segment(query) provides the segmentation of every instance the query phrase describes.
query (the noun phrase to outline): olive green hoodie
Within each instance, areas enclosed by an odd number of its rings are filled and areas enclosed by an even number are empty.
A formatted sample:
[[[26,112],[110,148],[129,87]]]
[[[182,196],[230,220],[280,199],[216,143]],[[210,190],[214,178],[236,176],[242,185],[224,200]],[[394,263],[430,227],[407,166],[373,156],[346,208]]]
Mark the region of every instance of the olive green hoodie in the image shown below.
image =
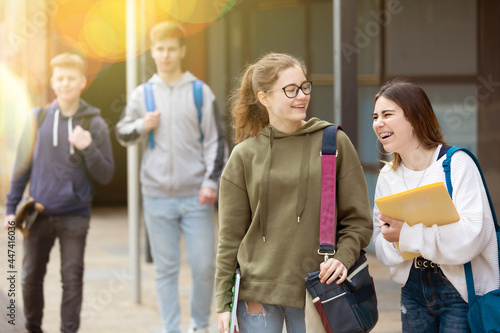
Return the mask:
[[[246,140],[235,147],[223,172],[220,183],[219,214],[220,227],[217,260],[216,285],[217,312],[230,311],[235,268],[239,265],[241,272],[240,300],[300,308],[304,308],[305,292],[304,280],[308,273],[318,270],[324,256],[318,255],[321,187],[321,161],[320,154],[323,129],[333,124],[313,118],[293,134],[286,134],[268,125],[256,136]],[[345,133],[338,130],[337,139],[337,240],[337,251],[334,257],[340,261],[349,269],[359,256],[360,250],[368,245],[372,234],[372,221],[366,183],[356,150]]]

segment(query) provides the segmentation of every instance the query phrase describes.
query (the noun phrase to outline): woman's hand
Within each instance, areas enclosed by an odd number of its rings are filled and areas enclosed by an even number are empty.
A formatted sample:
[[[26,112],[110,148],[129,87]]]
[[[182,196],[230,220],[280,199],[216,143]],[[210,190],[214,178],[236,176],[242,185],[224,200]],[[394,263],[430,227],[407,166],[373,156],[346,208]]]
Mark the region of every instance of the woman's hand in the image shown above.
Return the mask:
[[[219,333],[229,333],[230,329],[229,326],[230,316],[230,312],[228,311],[226,312],[224,312],[218,313],[218,327]]]
[[[330,284],[338,277],[339,279],[336,284],[341,284],[346,279],[347,275],[347,269],[344,264],[336,259],[331,258],[324,262],[320,266],[320,272],[319,276],[321,280],[321,283],[325,283]]]
[[[393,219],[383,215],[380,215],[379,218],[380,227],[383,238],[389,242],[398,242],[400,237],[401,230],[403,226],[404,222],[402,221]]]

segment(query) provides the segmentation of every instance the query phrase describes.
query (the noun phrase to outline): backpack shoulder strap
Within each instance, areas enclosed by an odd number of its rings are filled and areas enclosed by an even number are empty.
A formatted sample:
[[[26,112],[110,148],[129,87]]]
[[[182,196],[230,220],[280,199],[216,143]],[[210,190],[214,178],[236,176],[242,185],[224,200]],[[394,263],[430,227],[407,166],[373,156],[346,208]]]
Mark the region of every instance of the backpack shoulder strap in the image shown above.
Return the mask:
[[[36,118],[36,122],[37,128],[39,128],[43,122],[48,112],[48,109],[46,108],[42,108],[40,107],[39,109],[35,111]]]
[[[443,162],[443,166],[445,173],[446,182],[448,190],[450,197],[452,197],[453,191],[451,180],[451,158],[453,154],[457,151],[461,150],[468,154],[475,163],[478,170],[480,174],[485,190],[488,200],[494,223],[497,236],[497,247],[500,251],[500,226],[499,226],[494,208],[488,188],[482,170],[478,161],[474,154],[465,148],[454,146],[448,149],[446,153],[446,158]],[[466,277],[466,281],[468,294],[468,300],[469,304],[473,304],[476,298],[475,291],[471,262],[469,262],[464,264],[464,269]],[[500,256],[499,259],[500,262]]]
[[[155,104],[153,92],[153,86],[152,82],[145,82],[143,85],[145,101],[147,111],[151,111],[150,112],[155,110]]]
[[[336,140],[337,130],[342,127],[335,125],[324,128],[323,133],[321,155],[322,174],[321,197],[320,228],[320,239],[319,254],[325,255],[325,259],[335,251],[336,224],[335,217],[336,187],[336,157],[338,153],[337,149]]]
[[[199,122],[201,141],[203,142],[204,137],[202,132],[201,131],[202,108],[203,104],[203,93],[202,89],[203,85],[203,81],[199,80],[195,80],[194,82],[193,80],[193,91],[194,101],[197,109],[198,115],[198,124]]]
[[[453,146],[447,145],[442,145],[438,154],[437,160],[438,160],[447,153],[447,151]]]
[[[148,81],[142,84],[144,91],[145,102],[147,111],[150,112],[154,111],[156,109],[153,92],[153,83]],[[148,137],[150,144],[150,148],[154,148],[155,147],[153,130],[152,132],[152,130],[148,133]]]
[[[496,215],[491,198],[482,170],[478,161],[474,154],[465,148],[454,146],[452,147],[450,147],[446,153],[446,158],[443,162],[443,166],[445,173],[446,183],[450,197],[452,197],[453,191],[451,180],[451,157],[455,152],[460,150],[468,154],[474,162],[481,176],[481,177],[489,203],[494,221],[496,226],[495,226],[497,231],[500,231],[500,228],[497,221]]]
[[[90,128],[90,124],[92,120],[95,116],[96,115],[85,115],[87,116],[83,116],[80,121],[80,125],[84,130],[88,130]]]

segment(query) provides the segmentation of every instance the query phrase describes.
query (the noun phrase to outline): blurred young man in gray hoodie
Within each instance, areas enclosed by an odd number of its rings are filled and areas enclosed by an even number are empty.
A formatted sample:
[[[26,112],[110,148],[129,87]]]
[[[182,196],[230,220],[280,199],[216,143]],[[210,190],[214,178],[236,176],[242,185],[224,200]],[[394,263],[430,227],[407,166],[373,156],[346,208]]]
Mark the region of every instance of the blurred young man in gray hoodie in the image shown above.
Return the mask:
[[[217,197],[219,180],[227,153],[225,138],[214,95],[208,85],[202,84],[203,104],[199,115],[195,101],[194,82],[198,79],[188,71],[183,72],[181,62],[186,53],[185,34],[182,27],[170,22],[162,22],[151,29],[151,55],[155,62],[157,71],[146,83],[136,88],[128,102],[122,118],[116,126],[118,140],[123,146],[140,142],[145,145],[140,174],[145,220],[156,271],[156,283],[159,308],[163,323],[163,333],[179,333],[180,311],[178,293],[178,277],[180,262],[180,235],[184,236],[188,261],[191,267],[193,282],[191,302],[191,332],[208,332],[215,271],[214,207]],[[155,108],[149,112],[146,104],[148,84],[152,89]]]

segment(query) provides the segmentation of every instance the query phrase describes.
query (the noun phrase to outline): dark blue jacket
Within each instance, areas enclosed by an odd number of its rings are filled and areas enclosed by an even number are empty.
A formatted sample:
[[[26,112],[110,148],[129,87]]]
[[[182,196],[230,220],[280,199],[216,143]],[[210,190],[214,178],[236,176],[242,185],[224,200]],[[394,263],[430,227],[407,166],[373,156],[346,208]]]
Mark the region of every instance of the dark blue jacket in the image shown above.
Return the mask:
[[[90,216],[91,204],[94,181],[103,184],[110,182],[114,172],[114,164],[108,126],[100,115],[100,110],[81,100],[77,112],[71,117],[66,117],[58,112],[57,99],[50,106],[41,123],[37,124],[40,108],[33,110],[25,126],[19,143],[10,191],[7,197],[7,215],[15,213],[16,207],[22,198],[26,185],[30,180],[30,196],[45,206],[42,215],[77,215]],[[75,148],[72,154],[68,138],[68,122],[72,128],[81,123],[83,117],[92,115],[88,129],[92,136],[92,144],[82,151]]]

